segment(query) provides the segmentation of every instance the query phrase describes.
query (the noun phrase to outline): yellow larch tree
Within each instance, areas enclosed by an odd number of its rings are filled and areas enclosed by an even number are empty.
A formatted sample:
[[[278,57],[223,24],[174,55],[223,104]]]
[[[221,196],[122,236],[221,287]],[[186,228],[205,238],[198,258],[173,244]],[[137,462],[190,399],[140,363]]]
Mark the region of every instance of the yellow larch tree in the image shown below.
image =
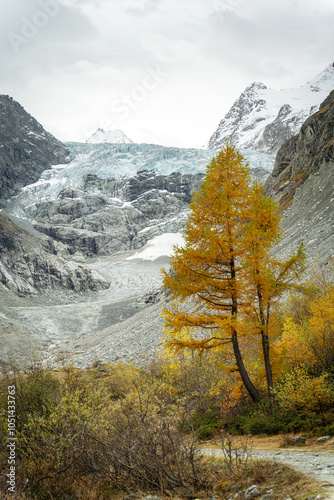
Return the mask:
[[[234,147],[227,144],[208,165],[205,179],[198,192],[194,194],[190,207],[190,214],[184,233],[185,243],[183,247],[176,247],[170,263],[171,272],[163,271],[164,284],[174,302],[164,309],[165,325],[170,334],[169,348],[176,350],[187,348],[200,351],[207,349],[224,349],[231,344],[236,366],[244,385],[253,401],[260,401],[260,393],[253,383],[245,366],[238,337],[250,332],[245,323],[245,317],[251,318],[253,326],[251,333],[261,333],[269,388],[273,384],[270,370],[268,329],[265,323],[269,321],[269,302],[278,290],[276,281],[282,281],[274,270],[280,268],[280,262],[272,266],[268,251],[280,236],[278,210],[276,204],[265,196],[262,188],[256,185],[251,187],[249,170],[242,156]],[[194,334],[189,339],[181,334],[186,331]],[[207,333],[198,337],[198,329]]]

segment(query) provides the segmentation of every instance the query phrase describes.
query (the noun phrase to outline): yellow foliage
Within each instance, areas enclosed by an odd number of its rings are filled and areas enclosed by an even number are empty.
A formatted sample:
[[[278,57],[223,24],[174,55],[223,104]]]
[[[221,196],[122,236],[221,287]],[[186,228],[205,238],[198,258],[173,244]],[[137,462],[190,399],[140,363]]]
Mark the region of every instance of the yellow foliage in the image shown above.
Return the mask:
[[[281,363],[286,370],[297,364],[304,364],[310,368],[314,367],[318,371],[331,370],[334,360],[334,287],[327,287],[324,291],[317,293],[310,298],[307,298],[307,314],[302,318],[293,319],[288,316],[285,321],[281,338],[276,342],[275,349],[277,356],[281,359]]]
[[[287,412],[297,412],[300,416],[305,415],[309,416],[318,412],[322,412],[328,408],[332,408],[333,404],[334,392],[333,387],[328,381],[328,375],[324,374],[318,377],[310,377],[304,367],[296,367],[293,371],[286,375],[283,381],[277,386],[276,390],[277,398],[282,409]]]

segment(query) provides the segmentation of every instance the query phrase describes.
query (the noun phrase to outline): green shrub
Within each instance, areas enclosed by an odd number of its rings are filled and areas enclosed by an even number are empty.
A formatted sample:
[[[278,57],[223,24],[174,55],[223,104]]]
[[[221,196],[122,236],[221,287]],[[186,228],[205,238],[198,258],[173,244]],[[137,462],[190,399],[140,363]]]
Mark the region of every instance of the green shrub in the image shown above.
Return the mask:
[[[273,416],[269,415],[268,416],[264,415],[265,416],[254,416],[249,419],[245,426],[245,432],[254,435],[266,434],[267,435],[272,435],[280,433],[282,429],[282,423],[278,419]]]

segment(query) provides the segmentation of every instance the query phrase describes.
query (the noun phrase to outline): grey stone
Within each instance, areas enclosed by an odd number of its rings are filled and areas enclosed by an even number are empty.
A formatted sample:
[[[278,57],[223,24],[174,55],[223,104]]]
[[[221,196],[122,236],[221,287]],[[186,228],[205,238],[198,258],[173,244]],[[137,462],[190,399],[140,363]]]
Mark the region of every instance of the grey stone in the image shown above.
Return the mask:
[[[303,436],[296,436],[291,439],[291,440],[293,444],[304,444],[306,442],[306,438]]]
[[[331,439],[331,436],[323,436],[318,438],[317,437],[317,442],[321,443],[326,442]]]
[[[109,283],[95,271],[91,271],[82,265],[64,259],[50,252],[50,246],[47,241],[39,240],[27,231],[21,228],[4,215],[0,214],[0,282],[19,296],[36,295],[37,291],[59,287],[72,290],[76,292],[90,290],[101,290],[109,287]]]
[[[149,495],[145,497],[144,496],[143,500],[161,500],[161,498],[159,496],[155,495]]]
[[[101,364],[98,364],[97,368],[99,372],[107,372],[108,370],[106,367]]]
[[[256,497],[260,496],[261,494],[257,485],[252,485],[245,491],[244,496],[245,500],[249,500]]]
[[[261,500],[274,500],[275,498],[275,494],[273,493],[267,493],[261,497]]]

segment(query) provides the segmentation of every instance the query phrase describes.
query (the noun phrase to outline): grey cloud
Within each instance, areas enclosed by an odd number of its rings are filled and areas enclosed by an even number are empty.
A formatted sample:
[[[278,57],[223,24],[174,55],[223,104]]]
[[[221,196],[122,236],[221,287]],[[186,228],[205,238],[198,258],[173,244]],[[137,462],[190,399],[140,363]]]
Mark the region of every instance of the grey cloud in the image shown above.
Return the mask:
[[[126,7],[125,8],[126,12],[135,16],[145,16],[157,10],[158,10],[160,3],[161,5],[161,0],[147,0],[135,1],[131,1],[126,3]]]
[[[49,71],[51,67],[65,66],[85,57],[87,47],[89,42],[97,36],[97,30],[90,20],[81,10],[59,4],[56,0],[52,0],[49,4],[49,11],[40,7],[47,4],[30,1],[25,4],[25,9],[18,8],[15,13],[14,9],[7,20],[6,29],[2,31],[3,35],[0,42],[0,56],[3,74],[8,83],[12,80],[15,85],[18,78],[22,81],[28,80],[31,74],[41,73]]]
[[[160,126],[167,122],[171,113],[180,124],[189,113],[193,113],[191,121],[198,121],[198,102],[204,114],[213,114],[218,121],[217,105],[229,107],[231,96],[255,80],[280,88],[289,84],[300,70],[310,77],[332,60],[334,41],[334,4],[319,0],[216,0],[0,0],[0,54],[1,72],[0,91],[25,98],[33,110],[35,101],[49,121],[57,121],[57,128],[62,129],[64,113],[48,103],[54,95],[63,95],[70,101],[71,115],[89,121],[89,111],[82,109],[82,102],[88,101],[104,107],[100,97],[128,92],[141,82],[146,70],[160,65],[161,70],[169,74],[168,78],[152,97],[161,100],[156,104],[157,114],[155,119]],[[60,10],[33,36],[15,52],[8,38],[8,32],[22,34],[22,18],[32,20],[41,7],[41,2],[58,2]],[[137,108],[145,119],[144,106],[153,114],[148,102]],[[184,124],[184,133],[192,136],[191,130]],[[135,111],[128,120],[135,124],[136,115]],[[195,105],[186,107],[187,99],[192,99]],[[36,85],[43,85],[43,92],[39,93]],[[213,129],[203,133],[203,137],[212,133]]]
[[[334,13],[308,10],[296,3],[294,9],[266,9],[253,17],[245,16],[242,10],[242,5],[234,11],[225,12],[223,17],[212,15],[210,19],[211,23],[211,31],[207,31],[207,36],[203,45],[203,49],[208,57],[234,67],[239,67],[250,74],[250,78],[263,78],[267,76],[280,77],[298,69],[298,64],[314,63],[319,56],[324,60],[324,66],[328,64],[334,41],[334,32],[332,28],[334,21]]]

